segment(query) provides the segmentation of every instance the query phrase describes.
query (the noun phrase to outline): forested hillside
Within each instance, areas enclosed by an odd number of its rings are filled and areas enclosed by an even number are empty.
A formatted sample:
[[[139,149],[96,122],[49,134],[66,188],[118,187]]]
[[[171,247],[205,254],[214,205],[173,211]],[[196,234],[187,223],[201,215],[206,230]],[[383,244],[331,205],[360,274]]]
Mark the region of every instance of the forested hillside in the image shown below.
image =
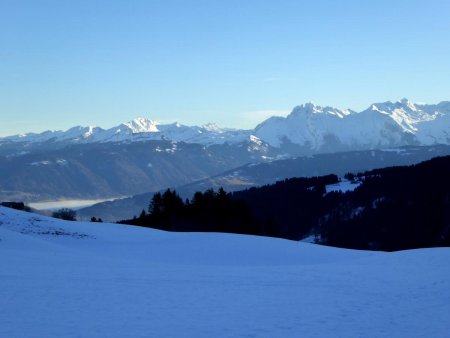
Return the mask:
[[[175,191],[168,190],[164,193],[155,194],[149,204],[148,213],[144,209],[140,216],[121,222],[174,231],[207,231],[241,233],[285,238],[295,240],[314,235],[318,243],[349,248],[383,250],[391,251],[412,248],[442,246],[450,246],[450,156],[433,159],[413,166],[395,167],[373,170],[357,174],[347,173],[345,182],[340,182],[337,175],[329,175],[320,177],[287,179],[270,185],[227,194],[222,188],[217,193],[210,189],[204,193],[198,192],[189,200],[183,201]]]

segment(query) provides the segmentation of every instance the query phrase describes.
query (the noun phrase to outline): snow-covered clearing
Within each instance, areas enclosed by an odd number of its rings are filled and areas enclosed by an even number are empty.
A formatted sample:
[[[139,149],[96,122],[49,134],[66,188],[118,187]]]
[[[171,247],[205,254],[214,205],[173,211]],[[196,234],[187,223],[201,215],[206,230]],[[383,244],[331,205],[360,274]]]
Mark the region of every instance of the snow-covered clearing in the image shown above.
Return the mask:
[[[339,192],[339,191],[344,193],[346,192],[355,190],[361,183],[359,182],[354,182],[346,180],[342,180],[341,182],[335,184],[327,185],[325,186],[326,190],[326,193],[333,192]]]
[[[355,251],[324,247],[306,243],[239,235],[192,233],[170,233],[142,228],[113,224],[65,222],[0,207],[0,337],[290,337],[448,337],[450,333],[450,248],[416,250],[393,253]]]

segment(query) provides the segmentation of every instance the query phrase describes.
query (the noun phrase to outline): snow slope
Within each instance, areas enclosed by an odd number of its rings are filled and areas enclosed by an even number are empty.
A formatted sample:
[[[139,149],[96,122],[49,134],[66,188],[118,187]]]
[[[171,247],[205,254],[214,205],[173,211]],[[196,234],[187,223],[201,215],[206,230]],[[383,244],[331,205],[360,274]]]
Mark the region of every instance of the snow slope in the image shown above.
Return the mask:
[[[328,337],[446,337],[450,331],[448,316],[450,308],[450,268],[448,264],[450,253],[448,248],[429,249],[391,253],[356,251],[324,247],[312,244],[268,238],[210,233],[172,233],[114,224],[64,222],[0,207],[0,337]]]

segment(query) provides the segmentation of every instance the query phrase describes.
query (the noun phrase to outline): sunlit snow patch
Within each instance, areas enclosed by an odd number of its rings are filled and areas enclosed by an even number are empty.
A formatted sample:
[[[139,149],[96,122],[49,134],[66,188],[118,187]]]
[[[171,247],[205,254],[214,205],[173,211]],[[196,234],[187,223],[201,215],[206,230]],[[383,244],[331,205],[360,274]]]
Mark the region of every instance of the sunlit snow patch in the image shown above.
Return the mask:
[[[354,182],[346,180],[342,180],[342,181],[336,184],[328,185],[326,187],[326,193],[333,192],[339,192],[339,191],[344,193],[346,192],[355,190],[361,183],[359,182]]]

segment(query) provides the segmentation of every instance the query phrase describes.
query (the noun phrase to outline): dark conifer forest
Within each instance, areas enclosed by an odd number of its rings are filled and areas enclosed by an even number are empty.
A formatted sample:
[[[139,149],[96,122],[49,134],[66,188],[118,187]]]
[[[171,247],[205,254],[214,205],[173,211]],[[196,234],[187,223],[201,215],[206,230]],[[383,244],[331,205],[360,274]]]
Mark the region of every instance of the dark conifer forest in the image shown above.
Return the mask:
[[[172,231],[226,232],[277,237],[296,240],[312,235],[318,243],[340,247],[391,251],[425,247],[450,246],[450,156],[437,158],[411,166],[383,168],[360,173],[348,173],[345,178],[354,182],[356,189],[346,192],[327,192],[326,186],[340,182],[338,176],[332,175],[318,177],[285,179],[274,184],[227,194],[223,189],[198,192],[190,199],[183,201],[175,191],[170,189],[162,193],[155,194],[149,203],[148,209],[132,219],[120,221],[124,223]]]

